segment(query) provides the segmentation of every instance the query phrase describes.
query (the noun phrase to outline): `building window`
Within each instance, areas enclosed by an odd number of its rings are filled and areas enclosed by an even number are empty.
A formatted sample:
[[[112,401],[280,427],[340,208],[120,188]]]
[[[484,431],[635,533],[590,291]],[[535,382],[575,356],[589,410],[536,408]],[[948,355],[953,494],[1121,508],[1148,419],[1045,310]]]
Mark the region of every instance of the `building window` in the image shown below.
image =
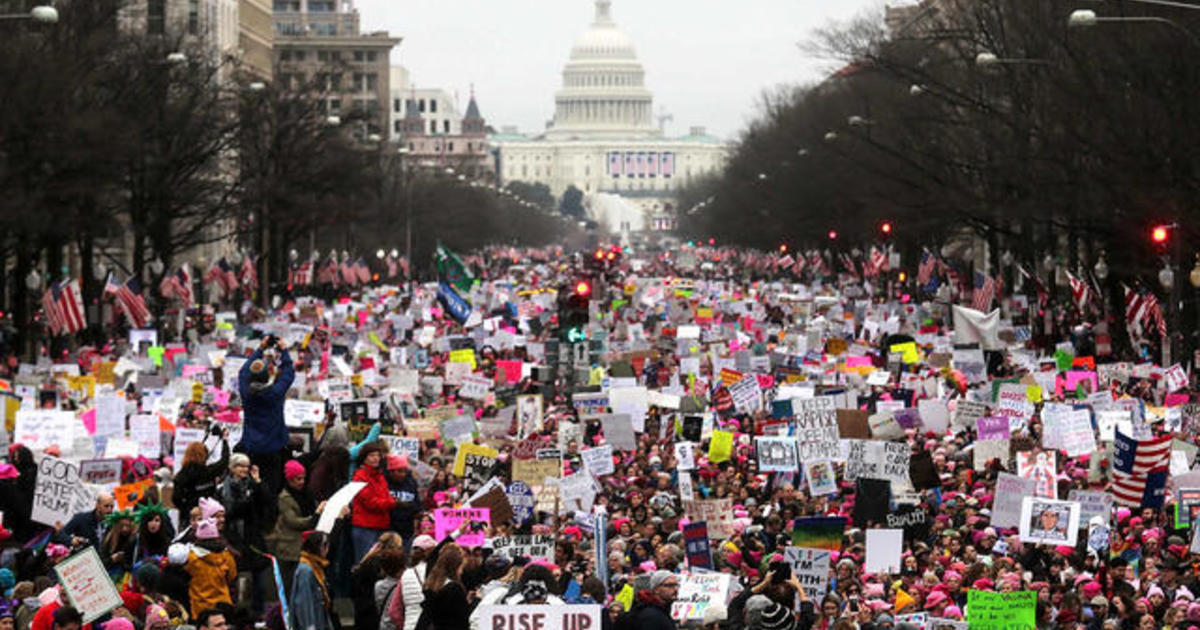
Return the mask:
[[[295,61],[305,61],[306,55],[305,50],[294,50],[293,53],[293,57]]]
[[[320,50],[316,51],[317,61],[324,62],[328,61],[329,57],[328,51]]]
[[[360,62],[364,61],[364,51],[360,50],[355,50],[353,53],[353,58],[355,62]]]
[[[438,101],[435,99],[431,99],[430,102],[430,112],[433,113],[437,113],[437,107]]]
[[[408,145],[408,148],[410,152],[411,152],[415,151],[415,147],[413,143],[411,141]]]
[[[367,51],[366,56],[366,60],[369,62],[377,62],[377,51]]]
[[[283,12],[299,12],[300,8],[300,4],[299,0],[275,0],[273,3],[273,10]]]
[[[149,0],[148,4],[147,23],[147,33],[153,35],[160,35],[165,33],[165,0]]]
[[[331,0],[309,0],[308,7],[309,12],[334,12],[335,8],[335,3]]]
[[[315,35],[322,36],[336,36],[338,32],[336,23],[328,22],[315,22],[311,24],[312,31]]]
[[[397,135],[401,133],[401,122],[399,121],[393,121],[393,133]]]
[[[451,127],[451,123],[448,119],[443,121],[444,125],[444,133],[449,134],[451,130],[450,127]],[[431,103],[433,102],[432,100]]]
[[[437,130],[436,121],[430,121],[430,134],[436,134]]]
[[[200,29],[199,21],[200,17],[200,5],[199,0],[189,0],[188,5],[188,25],[187,27],[189,34],[195,35],[199,33]]]
[[[453,142],[449,142],[447,146],[447,151],[453,153],[454,151],[454,144]]]
[[[330,108],[330,112],[337,115],[341,110],[341,99],[333,99],[329,102]]]
[[[419,112],[424,113],[426,112],[426,102],[423,98],[418,101],[418,106]],[[436,126],[434,129],[436,133]]]
[[[280,61],[290,61],[292,56],[290,50],[282,50],[280,53]]]
[[[401,99],[393,99],[393,111],[396,113],[401,113],[402,109]]]
[[[275,28],[276,34],[286,36],[299,36],[304,34],[301,24],[293,22],[284,22],[282,23],[276,23]]]

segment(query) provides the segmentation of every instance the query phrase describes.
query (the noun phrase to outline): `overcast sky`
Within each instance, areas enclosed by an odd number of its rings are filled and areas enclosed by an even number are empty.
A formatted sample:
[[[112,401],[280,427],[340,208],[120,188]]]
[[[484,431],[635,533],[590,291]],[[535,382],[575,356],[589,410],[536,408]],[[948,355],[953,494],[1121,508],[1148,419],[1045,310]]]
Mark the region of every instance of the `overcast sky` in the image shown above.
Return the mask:
[[[796,44],[807,39],[812,30],[882,6],[879,0],[613,0],[613,19],[633,39],[646,72],[646,84],[654,93],[656,115],[661,108],[674,116],[667,133],[683,134],[693,125],[705,125],[711,133],[732,139],[752,116],[763,88],[817,79],[829,71],[830,60],[807,58]],[[482,112],[492,126],[516,125],[524,132],[540,131],[553,113],[555,93],[573,41],[588,28],[594,14],[593,0],[356,0],[364,31],[385,29],[404,40],[392,53],[392,63],[408,67],[418,87],[439,87],[458,92],[464,106],[473,82]],[[909,4],[909,0],[893,0],[891,4]]]

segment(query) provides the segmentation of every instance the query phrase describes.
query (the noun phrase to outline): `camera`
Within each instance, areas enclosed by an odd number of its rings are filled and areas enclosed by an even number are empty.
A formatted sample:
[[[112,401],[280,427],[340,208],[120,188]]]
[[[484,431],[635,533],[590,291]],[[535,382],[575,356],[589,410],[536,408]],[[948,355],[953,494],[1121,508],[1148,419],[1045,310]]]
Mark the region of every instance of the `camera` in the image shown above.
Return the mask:
[[[772,573],[772,583],[785,583],[791,576],[791,566],[787,562],[781,561],[777,561],[770,564],[769,569]]]

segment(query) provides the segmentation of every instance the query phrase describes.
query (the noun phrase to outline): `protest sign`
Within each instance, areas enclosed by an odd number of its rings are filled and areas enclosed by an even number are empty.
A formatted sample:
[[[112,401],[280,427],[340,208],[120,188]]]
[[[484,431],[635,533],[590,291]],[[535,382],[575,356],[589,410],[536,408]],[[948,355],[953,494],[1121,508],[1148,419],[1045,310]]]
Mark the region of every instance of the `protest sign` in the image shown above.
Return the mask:
[[[700,568],[712,570],[713,566],[710,541],[708,535],[707,522],[693,522],[683,526],[683,536],[685,544],[685,550],[688,566],[693,569]]]
[[[82,434],[82,422],[70,411],[19,409],[17,413],[15,426],[12,437],[12,443],[24,445],[34,452],[41,452],[51,446],[57,446],[64,455],[71,451],[77,426]]]
[[[89,547],[54,565],[54,570],[70,604],[80,612],[84,625],[88,624],[124,604],[95,548]]]
[[[456,475],[462,478],[465,490],[470,492],[481,487],[491,476],[498,459],[498,451],[489,447],[467,443],[461,443],[458,447],[453,470]]]
[[[532,487],[542,485],[545,477],[560,478],[562,469],[561,459],[544,459],[524,460],[514,459],[512,463],[514,481],[522,481]]]
[[[962,399],[957,401],[953,418],[953,425],[963,427],[975,427],[978,419],[987,415],[988,411],[988,405],[984,403]]]
[[[971,630],[1034,630],[1036,626],[1037,593],[1033,591],[994,592],[977,589],[968,589],[967,619]]]
[[[826,595],[829,585],[829,571],[831,559],[831,552],[825,549],[807,548],[788,546],[784,548],[784,560],[790,564],[792,573],[800,584],[810,601],[819,602]]]
[[[1022,541],[1040,544],[1074,546],[1077,540],[1080,518],[1080,504],[1072,501],[1062,501],[1033,497],[1025,497],[1022,502],[1021,519],[1019,525],[1019,536]]]
[[[593,506],[596,492],[592,477],[585,473],[580,472],[561,479],[558,487],[560,498],[560,512],[567,511],[589,512]]]
[[[1051,499],[1056,499],[1057,483],[1057,463],[1053,452],[1041,451],[1034,452],[1022,451],[1017,453],[1017,467],[1018,475],[1024,478],[1035,480],[1035,496]]]
[[[733,512],[731,499],[727,498],[718,499],[682,501],[684,512],[689,520],[693,522],[703,521],[707,523],[709,536],[714,539],[727,539],[733,536]]]
[[[1100,516],[1106,522],[1111,518],[1113,499],[1112,495],[1105,491],[1090,491],[1073,489],[1068,492],[1068,500],[1079,503],[1080,507],[1080,523],[1082,527],[1090,522],[1093,517]]]
[[[146,493],[150,488],[155,486],[155,481],[153,477],[148,477],[139,481],[120,485],[113,489],[113,496],[118,509],[122,510],[130,508],[134,506],[145,497]]]
[[[767,472],[795,472],[798,468],[796,453],[796,441],[791,438],[779,438],[755,437],[755,445],[760,471]]]
[[[380,435],[379,439],[387,444],[388,448],[390,454],[403,454],[408,456],[411,462],[419,459],[420,439],[413,437],[405,437],[390,435]]]
[[[708,457],[711,463],[716,464],[729,460],[732,454],[733,442],[733,433],[719,430],[713,430],[710,441]]]
[[[459,397],[469,400],[483,400],[491,391],[493,381],[489,378],[473,375],[464,378],[462,384],[458,390]]]
[[[898,506],[896,510],[887,513],[885,524],[888,528],[903,530],[905,538],[910,541],[921,541],[927,538],[932,520],[925,509],[909,505]]]
[[[327,500],[325,509],[321,514],[315,529],[327,534],[331,533],[334,526],[342,510],[349,506],[355,495],[366,486],[366,482],[350,482],[338,490]]]
[[[495,537],[490,539],[494,553],[502,555],[511,561],[522,558],[528,558],[532,560],[543,560],[549,563],[554,562],[555,546],[555,540],[553,536],[545,535],[516,535],[512,536]]]
[[[120,477],[122,466],[122,460],[115,458],[110,459],[95,459],[81,461],[79,473],[81,480],[86,483],[101,486],[111,487],[120,483]]]
[[[821,459],[840,459],[839,438],[836,411],[833,398],[828,396],[822,396],[811,399],[793,399],[793,407],[796,413],[795,421],[798,456],[799,461],[809,461]]]
[[[30,517],[33,521],[47,525],[66,524],[74,514],[94,509],[95,498],[91,490],[81,482],[78,465],[71,461],[46,455],[39,462]]]
[[[1110,535],[1111,531],[1107,521],[1101,517],[1093,517],[1088,525],[1088,535],[1087,544],[1089,550],[1098,553],[1104,552],[1110,548]]]
[[[593,418],[598,418],[606,413],[609,406],[609,399],[607,393],[576,393],[572,395],[572,404],[581,420],[585,420]]]
[[[325,403],[320,401],[306,401],[291,399],[285,399],[284,404],[284,416],[285,424],[290,427],[316,426],[325,421]]]
[[[694,454],[695,444],[688,442],[676,442],[673,447],[678,470],[683,471],[689,471],[695,469],[695,461]]]
[[[1008,528],[1017,527],[1021,517],[1021,508],[1024,498],[1033,496],[1035,481],[1000,471],[997,478],[991,521],[994,526]]]
[[[1068,456],[1073,457],[1097,453],[1097,444],[1091,422],[1091,414],[1087,409],[1081,410],[1072,410],[1059,416],[1058,431],[1059,441],[1059,447],[1066,451]]]
[[[529,485],[522,481],[513,481],[508,486],[506,490],[510,506],[513,511],[513,519],[516,524],[520,525],[530,518],[533,514],[535,506],[535,496],[533,490]]]
[[[586,469],[595,477],[612,474],[615,470],[613,459],[613,445],[604,445],[596,448],[585,450],[580,453]]]
[[[478,630],[598,630],[601,626],[602,607],[598,605],[541,605],[537,606],[517,605],[481,605],[473,616],[478,618],[479,623]]]
[[[490,510],[486,508],[467,508],[463,509],[439,508],[434,511],[435,539],[441,541],[451,532],[456,531],[463,523],[468,523],[467,529],[456,538],[455,542],[464,547],[478,547],[485,543],[485,535],[490,524]]]
[[[809,486],[810,494],[814,496],[825,496],[837,493],[836,475],[832,463],[827,460],[808,462],[805,466],[805,478]]]
[[[159,457],[162,453],[162,436],[158,417],[150,414],[134,414],[129,419],[129,438],[137,444],[138,453],[142,456],[154,459]]]
[[[863,569],[868,573],[898,573],[901,565],[901,554],[903,550],[903,529],[868,529],[866,533],[866,556]]]
[[[672,603],[671,612],[671,617],[678,621],[702,619],[707,608],[714,603],[725,604],[728,591],[732,576],[724,573],[705,573],[701,574],[685,574],[678,576],[680,584],[676,601]]]
[[[636,439],[632,418],[627,414],[620,413],[616,414],[607,414],[600,417],[601,426],[605,437],[605,441],[618,451],[631,451],[636,449]]]
[[[516,414],[519,438],[523,438],[541,431],[543,424],[543,397],[539,394],[516,396]]]

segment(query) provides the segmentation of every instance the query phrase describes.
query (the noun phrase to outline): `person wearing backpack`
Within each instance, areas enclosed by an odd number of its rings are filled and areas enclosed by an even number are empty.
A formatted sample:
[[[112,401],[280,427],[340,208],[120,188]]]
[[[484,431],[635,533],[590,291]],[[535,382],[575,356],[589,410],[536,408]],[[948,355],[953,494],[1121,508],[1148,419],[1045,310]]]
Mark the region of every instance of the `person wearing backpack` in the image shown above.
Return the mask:
[[[656,570],[650,575],[649,588],[637,593],[632,608],[616,620],[616,630],[677,630],[677,624],[670,614],[671,606],[678,596],[679,586],[679,576],[666,570]]]
[[[376,608],[380,613],[378,626],[379,630],[402,630],[405,622],[403,596],[400,579],[405,571],[406,565],[406,558],[402,549],[387,549],[379,553],[379,567],[384,577],[377,581],[374,588]]]

